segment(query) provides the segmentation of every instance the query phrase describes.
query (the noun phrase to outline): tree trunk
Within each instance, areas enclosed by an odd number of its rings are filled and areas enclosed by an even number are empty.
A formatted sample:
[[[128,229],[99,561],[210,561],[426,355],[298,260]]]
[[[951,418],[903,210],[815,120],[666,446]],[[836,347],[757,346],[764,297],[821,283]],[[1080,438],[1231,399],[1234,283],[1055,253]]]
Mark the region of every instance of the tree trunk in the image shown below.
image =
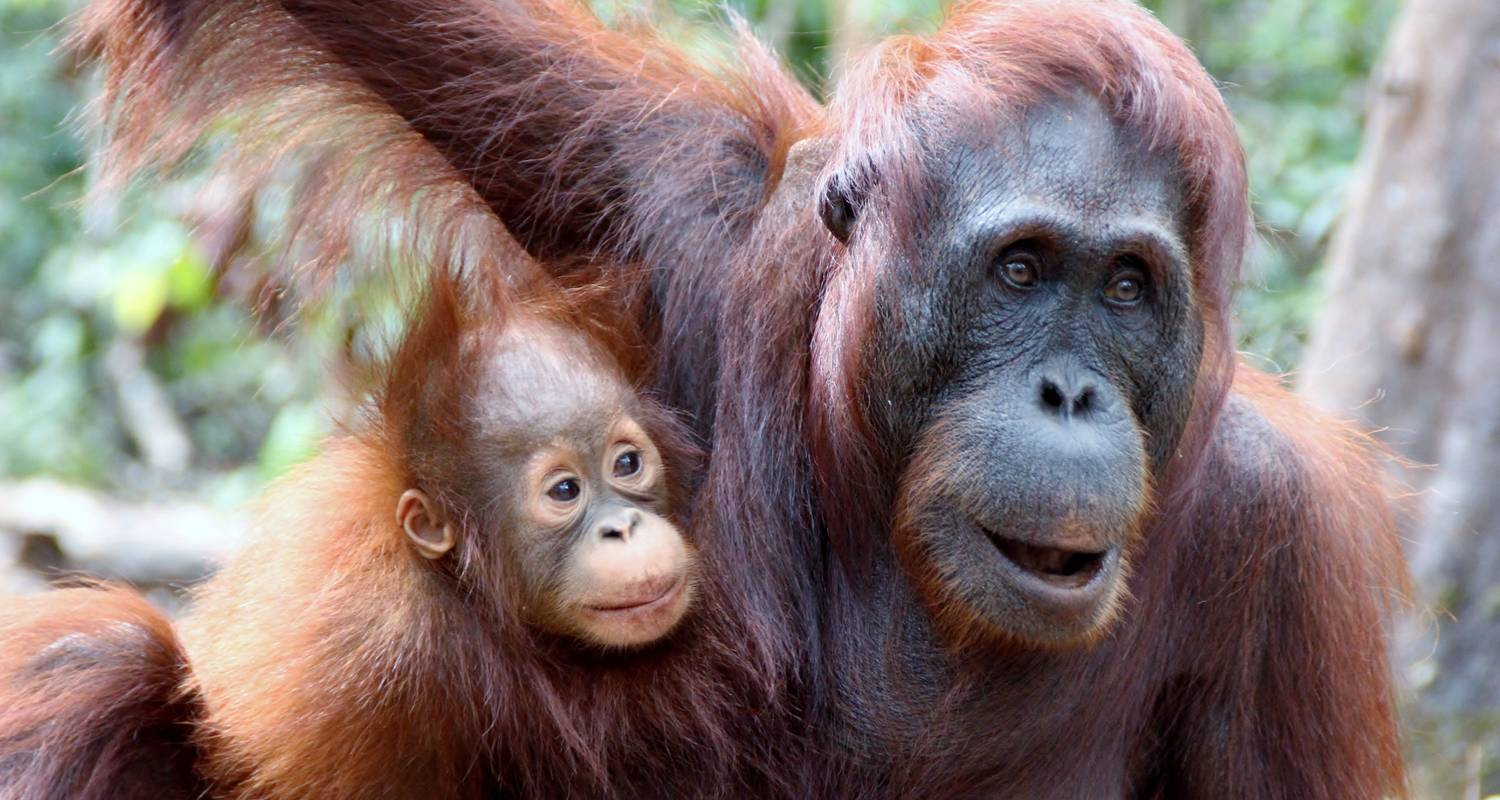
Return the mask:
[[[1483,753],[1486,792],[1500,791],[1500,455],[1500,0],[1408,0],[1392,34],[1375,87],[1362,157],[1348,207],[1329,256],[1327,300],[1301,367],[1300,388],[1310,400],[1330,410],[1363,419],[1407,461],[1398,477],[1414,491],[1408,522],[1408,553],[1419,590],[1419,620],[1404,635],[1400,659],[1414,690],[1409,729],[1417,758],[1442,758],[1427,765],[1433,774],[1462,775],[1456,765]],[[1447,781],[1437,796],[1459,796]]]

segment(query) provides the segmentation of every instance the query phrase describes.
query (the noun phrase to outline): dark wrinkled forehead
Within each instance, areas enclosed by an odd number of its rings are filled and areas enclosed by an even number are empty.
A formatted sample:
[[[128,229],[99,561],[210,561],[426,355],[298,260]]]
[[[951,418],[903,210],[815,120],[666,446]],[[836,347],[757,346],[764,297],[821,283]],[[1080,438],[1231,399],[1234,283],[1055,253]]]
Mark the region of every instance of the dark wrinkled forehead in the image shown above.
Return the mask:
[[[1143,141],[1142,136],[1118,123],[1095,97],[1083,92],[1048,97],[1024,111],[971,109],[969,113],[950,113],[937,116],[924,125],[932,134],[923,139],[929,158],[940,167],[934,171],[944,197],[962,204],[1000,202],[1053,210],[1078,219],[1099,221],[1135,217],[1151,218],[1165,223],[1176,221],[1182,195],[1172,154]]]

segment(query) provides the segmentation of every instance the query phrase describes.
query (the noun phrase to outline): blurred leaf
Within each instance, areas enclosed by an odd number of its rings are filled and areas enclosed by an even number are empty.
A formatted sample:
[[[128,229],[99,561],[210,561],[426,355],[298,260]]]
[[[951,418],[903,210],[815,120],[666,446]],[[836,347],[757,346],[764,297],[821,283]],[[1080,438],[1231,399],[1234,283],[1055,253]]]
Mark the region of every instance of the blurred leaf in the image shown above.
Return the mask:
[[[171,263],[167,273],[168,298],[173,307],[182,310],[200,310],[213,298],[213,278],[208,264],[194,244],[188,240],[183,246],[177,258]]]
[[[260,474],[267,479],[271,479],[315,454],[319,442],[328,432],[327,419],[317,403],[299,403],[286,406],[277,413],[268,431],[258,459]]]
[[[48,364],[68,363],[76,360],[83,355],[87,334],[84,326],[78,318],[66,313],[58,313],[47,316],[36,328],[32,337],[32,356],[36,361]]]
[[[153,324],[166,306],[168,291],[166,274],[155,270],[138,268],[125,273],[117,284],[112,299],[112,307],[116,322],[126,332],[138,334],[143,332]]]

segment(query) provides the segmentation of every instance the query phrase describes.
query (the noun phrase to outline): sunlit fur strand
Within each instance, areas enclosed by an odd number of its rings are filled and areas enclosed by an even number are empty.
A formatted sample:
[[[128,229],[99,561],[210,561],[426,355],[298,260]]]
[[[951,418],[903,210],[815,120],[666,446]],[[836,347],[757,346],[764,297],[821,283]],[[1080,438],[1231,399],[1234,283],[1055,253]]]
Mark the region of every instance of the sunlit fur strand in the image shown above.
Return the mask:
[[[738,45],[726,63],[703,67],[652,34],[611,32],[580,7],[565,0],[531,0],[501,5],[481,1],[366,3],[331,2],[101,0],[81,14],[74,43],[103,62],[107,75],[97,111],[109,145],[99,162],[112,185],[149,167],[175,165],[217,120],[247,115],[225,166],[246,186],[257,187],[294,159],[314,150],[322,163],[299,184],[289,218],[300,222],[285,236],[285,281],[300,291],[320,286],[348,253],[361,210],[400,216],[398,242],[422,255],[466,241],[483,250],[488,231],[457,237],[447,221],[474,201],[485,203],[555,270],[567,263],[557,258],[581,254],[694,268],[718,260],[774,182],[786,146],[813,108],[809,96],[741,26],[731,33]]]
[[[213,185],[233,191],[231,202],[244,204],[265,186],[290,183],[288,224],[279,232],[262,303],[315,299],[325,294],[353,258],[362,265],[352,273],[382,271],[409,282],[435,267],[461,272],[478,270],[477,261],[517,247],[497,220],[481,212],[483,201],[434,148],[332,59],[311,46],[307,34],[269,4],[160,3],[149,0],[101,0],[79,13],[72,46],[106,65],[102,92],[90,114],[106,136],[92,168],[99,173],[95,193],[117,193],[129,178],[143,173],[160,174],[178,165],[208,133],[230,119],[238,134],[234,147],[220,150],[217,165],[228,179]],[[531,285],[539,275],[533,262],[512,258],[500,260],[517,286]],[[207,31],[202,38],[183,38],[199,24]]]

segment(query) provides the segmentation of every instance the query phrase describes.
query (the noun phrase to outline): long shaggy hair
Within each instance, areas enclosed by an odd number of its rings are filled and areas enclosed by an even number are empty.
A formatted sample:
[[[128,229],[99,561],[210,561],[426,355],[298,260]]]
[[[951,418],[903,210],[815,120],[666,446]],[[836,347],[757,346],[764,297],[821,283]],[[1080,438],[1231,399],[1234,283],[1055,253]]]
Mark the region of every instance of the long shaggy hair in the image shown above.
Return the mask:
[[[301,202],[312,251],[336,261],[352,204],[373,196],[397,208],[482,203],[559,277],[578,259],[642,265],[632,280],[654,360],[652,384],[666,404],[681,409],[713,453],[690,526],[702,549],[721,560],[724,599],[737,609],[740,666],[795,710],[790,729],[815,732],[818,758],[798,757],[779,768],[806,793],[834,796],[1065,795],[1333,797],[1401,795],[1404,785],[1383,627],[1405,585],[1400,551],[1367,439],[1314,413],[1234,359],[1227,312],[1250,229],[1243,158],[1222,98],[1185,46],[1142,10],[1121,0],[1000,0],[959,5],[934,37],[892,39],[852,69],[822,109],[747,35],[721,63],[702,65],[657,38],[609,31],[575,5],[549,0],[282,0],[108,0],[85,13],[84,36],[109,67],[104,109],[119,173],[174,159],[225,111],[251,120],[232,152],[251,172],[270,168],[291,143],[369,116],[376,151],[352,145]],[[921,274],[905,245],[925,224],[926,174],[918,119],[964,121],[966,109],[1011,119],[1057,91],[1090,92],[1123,129],[1175,163],[1205,345],[1179,451],[1152,481],[1155,497],[1120,621],[1094,648],[1066,653],[945,649],[890,544],[902,467],[872,435],[862,397],[873,286]],[[846,245],[828,234],[816,210],[826,187],[862,197],[861,223]],[[454,175],[470,188],[428,193],[421,186]],[[446,243],[464,238],[438,227],[409,241]],[[770,749],[783,756],[805,746],[794,736]]]

